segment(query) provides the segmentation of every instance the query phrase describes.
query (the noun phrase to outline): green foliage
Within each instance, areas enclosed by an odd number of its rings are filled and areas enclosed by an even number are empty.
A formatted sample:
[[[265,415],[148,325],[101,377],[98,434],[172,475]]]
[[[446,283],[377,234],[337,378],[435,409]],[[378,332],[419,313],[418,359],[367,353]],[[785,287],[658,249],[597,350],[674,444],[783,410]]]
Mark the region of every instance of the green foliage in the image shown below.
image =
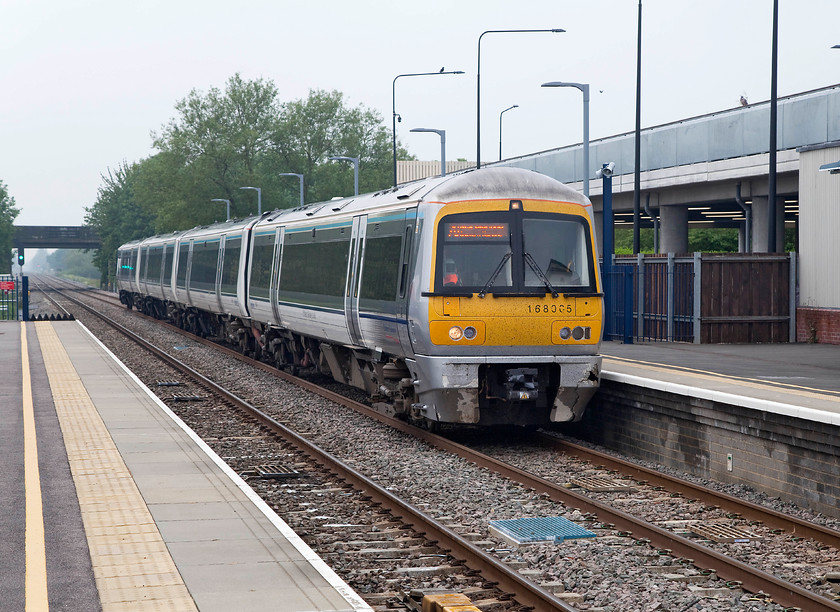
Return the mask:
[[[111,285],[114,278],[116,262],[116,250],[121,244],[153,233],[153,217],[145,211],[135,197],[134,188],[139,171],[139,165],[124,162],[114,171],[108,170],[107,175],[103,175],[103,184],[99,189],[96,203],[91,207],[86,209],[85,223],[97,231],[103,246],[94,253],[93,260],[100,272],[100,281],[103,286]]]
[[[305,203],[353,194],[353,164],[327,160],[331,156],[359,157],[359,188],[361,193],[387,188],[392,182],[391,134],[379,114],[361,105],[350,108],[339,91],[312,90],[306,99],[280,103],[276,85],[263,79],[245,81],[238,74],[228,79],[224,91],[214,88],[205,93],[194,90],[174,106],[178,114],[152,136],[158,153],[141,161],[124,165],[104,176],[96,203],[87,210],[87,221],[103,238],[103,250],[93,258],[105,281],[112,277],[116,247],[133,238],[195,227],[224,219],[226,204],[210,201],[217,198],[231,201],[231,217],[243,217],[257,212],[256,193],[241,186],[261,187],[262,211],[299,205],[299,182],[293,177],[280,176],[281,172],[304,174]],[[402,147],[397,147],[399,159],[413,159]]]
[[[734,228],[689,228],[688,233],[688,247],[687,252],[722,253],[738,252],[738,230]],[[615,230],[615,254],[627,255],[633,253],[633,228],[621,228]],[[640,228],[640,252],[645,253],[654,253],[653,228]]]
[[[266,156],[264,170],[268,185],[277,186],[272,192],[280,194],[278,209],[295,206],[299,203],[299,183],[290,178],[278,176],[282,172],[294,172],[304,175],[304,197],[306,202],[324,201],[336,196],[353,195],[354,171],[352,162],[328,161],[329,156],[359,157],[359,192],[364,193],[384,188],[392,184],[392,162],[391,135],[379,114],[360,105],[354,108],[347,107],[342,93],[335,91],[311,90],[307,99],[283,103],[276,130],[272,136],[274,155]],[[401,159],[411,158],[401,147],[397,152]]]
[[[14,231],[14,221],[20,211],[15,205],[15,199],[9,195],[6,185],[0,180],[0,274],[10,274],[11,272],[13,239]]]
[[[59,249],[46,256],[46,261],[49,268],[62,276],[79,279],[99,280],[100,274],[93,260],[95,255],[89,251],[65,249]]]

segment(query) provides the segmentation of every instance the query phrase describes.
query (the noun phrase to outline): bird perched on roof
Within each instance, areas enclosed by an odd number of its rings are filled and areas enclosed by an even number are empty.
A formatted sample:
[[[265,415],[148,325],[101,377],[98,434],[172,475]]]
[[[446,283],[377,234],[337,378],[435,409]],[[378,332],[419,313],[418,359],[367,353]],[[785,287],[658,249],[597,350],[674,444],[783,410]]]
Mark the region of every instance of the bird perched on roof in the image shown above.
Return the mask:
[[[742,95],[740,98],[740,102],[741,106],[748,106],[748,101],[746,97]]]
[[[443,73],[445,68],[446,67],[441,67],[440,71],[438,72]]]

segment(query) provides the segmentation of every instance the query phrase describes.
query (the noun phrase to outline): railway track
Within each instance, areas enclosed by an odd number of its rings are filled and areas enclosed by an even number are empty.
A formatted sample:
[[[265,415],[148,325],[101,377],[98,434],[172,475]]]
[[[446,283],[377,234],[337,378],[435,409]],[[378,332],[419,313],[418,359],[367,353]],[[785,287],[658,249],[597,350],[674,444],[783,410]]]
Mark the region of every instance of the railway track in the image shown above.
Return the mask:
[[[597,517],[597,526],[610,527],[613,532],[640,545],[649,545],[657,551],[680,559],[702,570],[713,571],[731,586],[740,586],[753,593],[760,593],[785,607],[806,610],[840,610],[840,605],[828,598],[733,559],[695,541],[653,524],[556,483],[505,463],[450,440],[410,426],[398,421],[392,421],[358,403],[333,393],[320,390],[310,383],[302,383],[308,388],[334,401],[369,415],[438,448],[452,453],[532,489],[554,501],[579,510],[590,517]],[[834,548],[838,547],[837,532],[742,501],[693,484],[675,480],[657,472],[646,471],[640,467],[582,447],[575,447],[569,442],[552,439],[544,442],[564,445],[564,452],[580,455],[588,453],[586,460],[593,465],[615,470],[637,481],[645,480],[649,486],[666,488],[670,495],[684,495],[738,514],[800,538],[808,538]],[[446,536],[447,529],[412,527],[433,534],[439,541]],[[251,362],[254,366],[286,379],[294,379],[265,365]],[[472,548],[453,549],[453,556],[466,559]],[[541,609],[549,609],[544,602],[527,603],[515,595],[518,602]],[[504,586],[504,590],[515,593],[515,589]],[[237,359],[246,359],[233,352]]]
[[[393,524],[393,520],[381,521],[401,535],[409,529],[415,537],[400,539],[401,555],[411,557],[413,552],[422,551],[421,556],[435,560],[447,559],[446,571],[464,571],[466,576],[480,574],[479,585],[467,590],[474,592],[493,590],[495,605],[507,608],[513,603],[540,610],[574,611],[548,591],[524,577],[442,523],[427,515],[384,488],[349,465],[320,448],[253,405],[247,402],[95,309],[58,290],[66,298],[96,317],[188,379],[196,386],[221,398],[225,404],[246,414],[277,437],[342,482],[360,492],[362,500],[368,503],[374,513],[384,513],[399,519],[399,524]],[[404,548],[407,542],[414,551]]]

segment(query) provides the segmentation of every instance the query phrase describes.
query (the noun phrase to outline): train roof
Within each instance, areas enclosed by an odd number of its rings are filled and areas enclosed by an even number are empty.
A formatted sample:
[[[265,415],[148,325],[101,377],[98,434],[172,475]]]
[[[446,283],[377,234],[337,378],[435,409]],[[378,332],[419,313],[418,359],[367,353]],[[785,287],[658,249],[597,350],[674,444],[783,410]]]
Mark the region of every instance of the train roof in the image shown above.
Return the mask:
[[[530,170],[506,167],[492,167],[479,170],[468,170],[441,177],[431,177],[373,193],[310,204],[292,209],[276,210],[263,216],[259,223],[278,223],[326,217],[333,215],[386,208],[411,202],[432,201],[445,203],[473,199],[524,199],[561,200],[590,207],[589,200],[582,194],[554,179]]]
[[[442,177],[431,177],[368,194],[334,199],[289,209],[280,209],[266,212],[261,215],[227,221],[133,241],[122,245],[120,249],[128,248],[142,244],[158,244],[180,237],[199,237],[203,235],[213,235],[243,229],[250,224],[257,225],[281,224],[286,222],[321,219],[335,215],[388,208],[414,202],[427,201],[446,203],[474,199],[520,199],[559,200],[590,207],[589,201],[584,195],[552,178],[531,170],[508,167],[489,167],[462,171]]]

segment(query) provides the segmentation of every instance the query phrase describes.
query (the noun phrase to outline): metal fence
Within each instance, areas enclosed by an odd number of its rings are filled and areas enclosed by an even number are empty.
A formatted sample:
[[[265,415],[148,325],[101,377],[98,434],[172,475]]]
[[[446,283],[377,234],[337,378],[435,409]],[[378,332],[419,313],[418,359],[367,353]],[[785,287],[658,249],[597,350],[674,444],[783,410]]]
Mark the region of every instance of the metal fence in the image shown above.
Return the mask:
[[[603,266],[605,301],[605,339],[631,343],[635,341],[655,341],[711,343],[795,342],[796,254],[695,254],[686,256],[664,255],[643,255],[614,258],[611,266]]]

